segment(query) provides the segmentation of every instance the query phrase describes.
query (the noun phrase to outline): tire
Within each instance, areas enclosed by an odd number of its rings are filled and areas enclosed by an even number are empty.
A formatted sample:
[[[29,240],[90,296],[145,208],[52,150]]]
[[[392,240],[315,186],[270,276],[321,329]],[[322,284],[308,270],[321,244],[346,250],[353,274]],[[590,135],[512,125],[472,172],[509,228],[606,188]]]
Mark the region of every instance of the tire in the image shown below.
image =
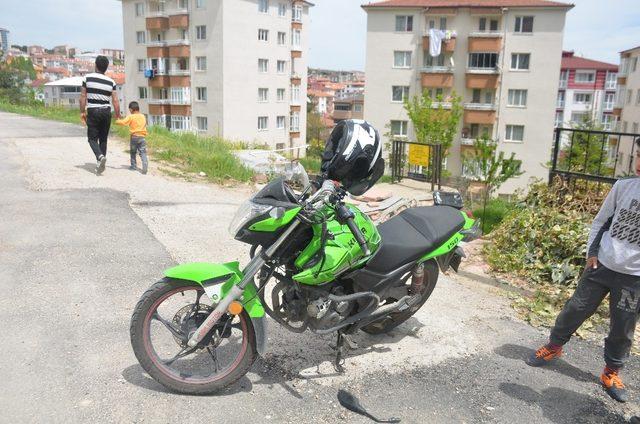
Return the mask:
[[[131,320],[130,331],[131,342],[135,355],[143,369],[153,378],[161,384],[169,389],[179,393],[200,395],[215,393],[233,384],[248,372],[256,358],[257,354],[255,330],[249,316],[244,309],[238,316],[243,335],[241,350],[236,359],[224,373],[210,381],[199,383],[178,378],[159,365],[160,360],[153,349],[147,329],[150,322],[150,317],[162,301],[183,289],[188,290],[203,290],[199,284],[186,281],[167,280],[155,283],[143,294],[136,306]]]
[[[373,335],[378,335],[387,333],[406,321],[418,311],[428,299],[431,295],[436,285],[439,274],[439,269],[435,260],[430,260],[424,263],[425,269],[425,287],[420,302],[411,309],[401,312],[391,313],[361,328],[365,333]]]

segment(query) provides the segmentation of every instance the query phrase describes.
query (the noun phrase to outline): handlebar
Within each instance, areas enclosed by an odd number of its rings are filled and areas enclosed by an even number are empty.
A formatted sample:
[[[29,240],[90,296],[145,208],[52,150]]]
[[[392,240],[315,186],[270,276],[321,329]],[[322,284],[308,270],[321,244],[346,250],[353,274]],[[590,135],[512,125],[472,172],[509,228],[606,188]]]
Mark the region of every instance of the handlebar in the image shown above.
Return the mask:
[[[365,256],[369,256],[371,252],[362,233],[356,224],[354,220],[354,215],[352,211],[343,204],[342,204],[336,208],[338,219],[346,223],[352,234],[358,243],[361,249]]]

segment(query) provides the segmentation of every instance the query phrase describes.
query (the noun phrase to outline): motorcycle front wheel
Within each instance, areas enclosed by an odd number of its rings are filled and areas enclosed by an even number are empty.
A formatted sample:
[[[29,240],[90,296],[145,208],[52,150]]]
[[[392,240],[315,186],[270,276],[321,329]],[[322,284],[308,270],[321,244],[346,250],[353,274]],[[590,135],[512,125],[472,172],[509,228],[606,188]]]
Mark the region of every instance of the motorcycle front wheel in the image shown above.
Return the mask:
[[[196,348],[189,348],[186,341],[215,308],[200,285],[191,282],[170,280],[157,282],[143,294],[134,311],[131,322],[130,334],[133,350],[140,364],[149,375],[164,386],[174,391],[187,394],[212,394],[231,385],[247,373],[256,358],[256,336],[250,317],[244,309],[239,315],[224,314],[211,331]]]

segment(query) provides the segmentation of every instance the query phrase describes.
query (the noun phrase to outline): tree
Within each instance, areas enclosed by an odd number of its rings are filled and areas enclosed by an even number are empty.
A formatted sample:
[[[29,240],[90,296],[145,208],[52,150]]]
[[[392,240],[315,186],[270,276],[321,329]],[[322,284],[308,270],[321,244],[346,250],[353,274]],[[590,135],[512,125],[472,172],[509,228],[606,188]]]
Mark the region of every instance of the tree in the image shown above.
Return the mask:
[[[10,63],[6,62],[0,63],[0,98],[12,103],[27,103],[33,101],[33,92],[27,84],[27,80],[35,79],[35,71],[32,63],[30,59],[20,58],[14,58]]]
[[[445,157],[447,149],[452,145],[453,140],[457,133],[460,120],[462,113],[461,98],[454,93],[450,97],[445,100],[442,95],[438,95],[435,99],[431,97],[428,90],[423,90],[422,94],[409,99],[405,99],[404,103],[404,107],[413,125],[416,141],[425,144],[442,144],[445,151]],[[446,101],[447,107],[444,106]]]
[[[572,124],[573,132],[562,132],[568,136],[561,140],[561,148],[558,157],[558,168],[564,171],[574,172],[595,175],[612,175],[614,170],[606,161],[608,157],[608,137],[601,134],[595,134],[581,131],[600,131],[604,128],[587,115],[580,122]]]
[[[496,190],[509,179],[524,174],[520,169],[521,161],[515,158],[515,153],[511,153],[510,157],[506,158],[503,151],[497,152],[497,142],[485,135],[474,140],[473,150],[463,155],[463,163],[468,175],[480,181],[484,184],[483,202],[483,217],[486,212],[487,201]],[[484,233],[484,219],[481,226]]]

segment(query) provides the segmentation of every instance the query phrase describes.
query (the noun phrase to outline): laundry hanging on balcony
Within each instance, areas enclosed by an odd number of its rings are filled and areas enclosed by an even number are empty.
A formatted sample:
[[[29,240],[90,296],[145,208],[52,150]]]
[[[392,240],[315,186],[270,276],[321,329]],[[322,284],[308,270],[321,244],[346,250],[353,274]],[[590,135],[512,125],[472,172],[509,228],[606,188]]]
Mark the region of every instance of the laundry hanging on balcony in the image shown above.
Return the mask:
[[[439,30],[433,28],[429,30],[429,52],[432,57],[436,57],[440,55],[441,51],[442,41],[451,39],[452,37],[456,35],[455,32],[448,30]]]

